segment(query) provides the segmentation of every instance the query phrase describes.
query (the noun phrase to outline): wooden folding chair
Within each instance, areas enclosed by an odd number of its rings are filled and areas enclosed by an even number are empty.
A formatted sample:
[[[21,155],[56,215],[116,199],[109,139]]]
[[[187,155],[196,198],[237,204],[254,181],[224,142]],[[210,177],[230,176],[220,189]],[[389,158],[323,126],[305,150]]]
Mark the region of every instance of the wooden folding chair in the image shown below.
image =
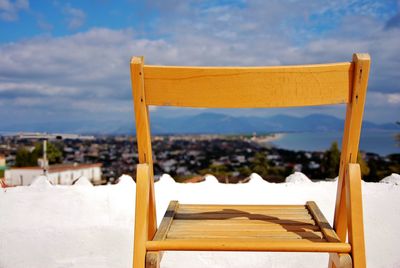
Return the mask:
[[[330,252],[329,267],[365,267],[366,263],[363,228],[363,220],[360,167],[356,162],[371,59],[368,54],[354,54],[352,62],[312,65],[268,67],[189,67],[144,65],[144,57],[132,57],[131,70],[138,149],[140,163],[137,167],[137,181],[134,250],[134,268],[159,267],[162,251],[264,251],[287,252]],[[333,229],[319,209],[316,203],[311,201],[303,205],[208,205],[180,204],[176,201],[171,202],[159,227],[157,229],[153,176],[153,166],[148,105],[165,106],[220,108],[260,108],[305,106],[339,104],[347,103],[345,126],[342,147]]]

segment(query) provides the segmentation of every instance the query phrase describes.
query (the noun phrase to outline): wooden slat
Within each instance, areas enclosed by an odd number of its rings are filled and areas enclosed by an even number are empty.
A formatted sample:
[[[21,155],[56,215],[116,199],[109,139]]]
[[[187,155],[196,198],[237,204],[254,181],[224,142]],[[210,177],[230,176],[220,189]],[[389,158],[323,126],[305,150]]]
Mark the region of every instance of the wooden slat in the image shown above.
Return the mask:
[[[298,205],[279,205],[275,206],[267,205],[198,205],[181,205],[175,216],[176,219],[186,219],[190,220],[195,219],[222,219],[226,220],[233,219],[240,219],[263,220],[267,221],[270,220],[309,220],[313,218],[310,215],[306,206]]]
[[[211,215],[216,214],[225,215],[228,219],[230,216],[237,215],[256,215],[268,217],[273,217],[302,218],[300,217],[307,218],[311,218],[311,214],[308,213],[308,211],[289,212],[289,211],[253,211],[231,210],[227,210],[223,209],[225,210],[213,210],[205,211],[207,210],[202,211],[194,210],[180,210],[176,213],[182,215]]]
[[[259,231],[263,230],[278,231],[282,231],[311,230],[311,231],[320,230],[319,226],[309,225],[292,225],[270,224],[234,224],[230,223],[222,224],[206,224],[208,225],[203,224],[203,221],[200,221],[199,224],[192,224],[188,223],[184,224],[172,224],[169,230],[192,230],[193,232],[198,231],[206,231],[211,229],[214,230],[224,230],[228,228],[231,230],[249,230]]]
[[[233,214],[242,213],[255,214],[272,215],[270,216],[277,215],[309,215],[309,211],[305,209],[299,210],[292,209],[288,210],[282,209],[283,210],[271,209],[263,209],[265,210],[257,209],[248,209],[244,210],[238,208],[234,209],[184,209],[180,208],[178,213],[183,214],[204,213],[215,213],[217,212],[223,214]]]
[[[186,228],[174,228],[176,227],[170,229],[169,233],[181,234],[200,233],[206,235],[206,234],[225,233],[233,234],[233,238],[237,233],[237,235],[242,234],[267,234],[272,233],[276,234],[281,233],[310,233],[321,232],[320,229],[298,228],[241,228],[243,229],[237,228],[216,228],[211,230],[206,228],[196,228],[192,229]]]
[[[310,220],[313,218],[309,215],[271,215],[258,214],[238,213],[223,214],[217,213],[196,213],[188,214],[184,213],[182,214],[178,212],[175,214],[175,218],[178,219],[196,220],[201,219],[233,219],[231,218],[237,219],[260,220],[269,221],[284,220],[288,220],[286,221],[292,220],[295,222],[298,220]]]
[[[311,231],[307,232],[299,231],[295,232],[281,231],[271,231],[261,230],[257,231],[239,230],[241,231],[236,230],[232,231],[228,230],[210,230],[202,232],[169,230],[167,237],[168,239],[175,238],[181,239],[188,238],[215,238],[219,237],[224,238],[240,238],[244,237],[263,238],[279,238],[304,239],[309,238],[320,239],[324,239],[323,233],[319,232],[315,232]]]
[[[209,210],[233,209],[244,210],[296,210],[307,211],[307,207],[304,205],[238,205],[226,204],[228,205],[220,204],[221,205],[213,204],[180,204],[179,208],[183,210],[188,209]]]
[[[348,253],[350,250],[350,245],[346,243],[338,243],[314,242],[309,240],[289,241],[275,241],[259,239],[188,239],[186,240],[173,240],[151,241],[147,241],[146,246],[147,250],[151,250],[155,251],[159,250],[198,251],[264,251],[287,252],[327,252]]]
[[[309,224],[314,225],[316,224],[314,220],[313,219],[309,219],[285,220],[281,220],[273,219],[266,221],[262,219],[254,219],[250,220],[247,218],[242,217],[244,218],[237,218],[229,219],[230,222],[231,221],[236,221],[240,223],[249,224],[258,224],[256,223],[263,224],[269,223],[273,224],[294,225]],[[229,220],[218,219],[202,219],[201,221],[205,224],[213,224],[214,221],[228,221]],[[197,219],[190,218],[188,219],[176,219],[178,220],[193,221],[195,222],[199,220]]]
[[[232,218],[234,219],[220,220],[203,220],[199,221],[197,220],[175,219],[172,224],[174,226],[226,226],[228,225],[233,227],[238,226],[244,226],[242,227],[251,226],[305,226],[309,227],[316,226],[315,220],[295,221],[290,221],[276,220],[272,221],[256,220],[246,220],[238,219]]]
[[[178,234],[170,234],[172,235],[168,235],[167,239],[163,241],[170,240],[181,240],[204,239],[230,239],[234,238],[246,240],[247,239],[253,239],[275,241],[289,241],[307,240],[315,242],[325,242],[327,241],[323,238],[313,237],[303,237],[294,235],[292,236],[288,236],[280,235],[270,236],[261,234],[257,235],[244,235],[236,236],[219,234],[205,236],[200,234],[194,234],[183,236],[182,236]]]
[[[146,101],[148,105],[199,107],[222,108],[251,108],[274,107],[285,107],[332,104],[347,103],[349,97],[348,93],[351,85],[353,63],[345,62],[346,63],[276,67],[187,67],[165,66],[144,66]]]
[[[317,233],[322,233],[320,229],[292,228],[283,228],[285,227],[277,228],[264,228],[256,226],[255,228],[226,228],[219,227],[215,228],[214,227],[202,228],[196,228],[192,229],[188,228],[182,228],[171,226],[171,227],[168,233],[201,233],[205,234],[220,233],[237,233],[237,234],[241,233],[245,234],[262,233],[266,234],[271,233],[301,233],[305,232],[310,233],[316,232]]]
[[[173,221],[174,216],[179,206],[179,205],[178,201],[171,201],[164,216],[160,225],[153,239],[154,240],[164,240],[166,237],[171,225]]]
[[[306,204],[314,218],[314,219],[321,230],[325,236],[326,239],[330,242],[340,242],[340,239],[332,228],[329,223],[320,210],[315,202],[309,200]]]

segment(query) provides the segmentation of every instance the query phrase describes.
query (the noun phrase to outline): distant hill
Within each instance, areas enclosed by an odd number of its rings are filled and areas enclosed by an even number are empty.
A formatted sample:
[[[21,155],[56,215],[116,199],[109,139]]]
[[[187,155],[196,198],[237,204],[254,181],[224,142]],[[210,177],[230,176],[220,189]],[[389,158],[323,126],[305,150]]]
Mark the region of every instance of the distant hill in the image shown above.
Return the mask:
[[[268,117],[246,116],[233,116],[225,114],[213,113],[202,113],[197,115],[183,116],[176,117],[152,116],[151,121],[152,133],[157,134],[239,134],[256,132],[259,133],[271,132],[314,131],[334,131],[343,130],[344,120],[328,115],[318,114],[314,114],[303,117],[298,117],[286,115],[277,115]],[[23,124],[11,124],[1,127],[0,132],[38,131],[47,132],[60,132],[79,133],[102,134],[131,134],[135,133],[134,122],[126,122],[119,120],[92,121],[50,122]],[[363,121],[363,129],[368,130],[400,130],[399,126],[395,124],[377,124],[367,121]]]
[[[253,116],[239,117],[215,113],[204,113],[192,116],[183,116],[174,118],[158,117],[151,118],[152,133],[157,134],[237,134],[257,132],[257,133],[274,132],[289,132],[296,131],[300,132],[313,131],[334,131],[343,130],[344,124],[344,120],[332,116],[319,114],[314,114],[303,117],[299,117],[284,115],[277,115],[269,117],[259,117]],[[363,129],[370,130],[400,130],[400,127],[395,124],[377,124],[367,121],[363,121]],[[128,131],[129,134],[134,132],[134,127],[130,126],[126,128],[120,128],[115,132],[122,133]]]

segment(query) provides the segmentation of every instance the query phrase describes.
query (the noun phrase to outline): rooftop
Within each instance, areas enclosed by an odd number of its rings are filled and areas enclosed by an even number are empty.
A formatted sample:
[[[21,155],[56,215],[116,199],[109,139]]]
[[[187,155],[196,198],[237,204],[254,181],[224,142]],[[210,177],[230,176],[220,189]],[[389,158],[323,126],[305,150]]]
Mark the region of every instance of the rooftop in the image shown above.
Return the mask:
[[[101,163],[85,164],[78,164],[74,163],[76,164],[61,164],[51,165],[48,167],[48,171],[49,173],[56,172],[60,172],[68,170],[75,170],[88,168],[97,167],[101,167],[102,165]],[[31,166],[27,167],[13,167],[9,169],[12,170],[21,170],[19,169],[26,170],[42,170],[43,168],[39,166]]]
[[[135,200],[135,184],[129,176],[123,175],[116,185],[91,187],[79,185],[69,186],[52,186],[48,184],[41,184],[36,187],[27,186],[8,188],[0,191],[0,236],[3,240],[0,244],[0,266],[4,268],[79,267],[113,268],[132,267],[133,227]],[[248,183],[240,184],[222,184],[209,175],[204,182],[187,184],[175,183],[169,175],[163,175],[155,185],[158,222],[162,217],[170,200],[178,200],[182,203],[251,204],[303,204],[309,200],[315,200],[328,219],[332,220],[337,186],[335,181],[314,183],[300,173],[294,173],[287,183],[268,183],[254,173]],[[398,267],[400,260],[397,247],[400,229],[396,227],[400,220],[400,175],[394,174],[386,179],[384,183],[362,183],[367,259],[368,267]],[[232,268],[251,267],[310,267],[310,262],[315,267],[327,267],[328,254],[302,253],[277,253],[249,252],[245,253],[223,252],[166,252],[160,267],[186,267],[189,262],[193,268],[208,267],[228,267]]]

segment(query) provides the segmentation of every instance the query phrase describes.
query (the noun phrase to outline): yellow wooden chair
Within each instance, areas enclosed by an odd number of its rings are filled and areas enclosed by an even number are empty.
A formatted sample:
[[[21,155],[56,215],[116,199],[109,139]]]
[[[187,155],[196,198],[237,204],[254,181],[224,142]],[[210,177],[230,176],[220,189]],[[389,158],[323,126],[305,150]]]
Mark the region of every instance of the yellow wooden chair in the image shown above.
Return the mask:
[[[264,251],[287,252],[330,252],[329,267],[365,267],[366,263],[363,228],[363,221],[360,168],[356,162],[371,59],[368,54],[354,54],[352,62],[311,65],[268,67],[189,67],[144,65],[144,57],[133,57],[131,63],[131,72],[139,158],[140,163],[137,167],[137,181],[134,250],[134,268],[159,267],[163,251]],[[340,104],[347,103],[333,229],[312,200],[304,205],[210,205],[179,204],[176,200],[171,202],[159,227],[157,229],[153,177],[153,167],[148,105],[166,106],[221,108],[256,108],[289,107]]]

